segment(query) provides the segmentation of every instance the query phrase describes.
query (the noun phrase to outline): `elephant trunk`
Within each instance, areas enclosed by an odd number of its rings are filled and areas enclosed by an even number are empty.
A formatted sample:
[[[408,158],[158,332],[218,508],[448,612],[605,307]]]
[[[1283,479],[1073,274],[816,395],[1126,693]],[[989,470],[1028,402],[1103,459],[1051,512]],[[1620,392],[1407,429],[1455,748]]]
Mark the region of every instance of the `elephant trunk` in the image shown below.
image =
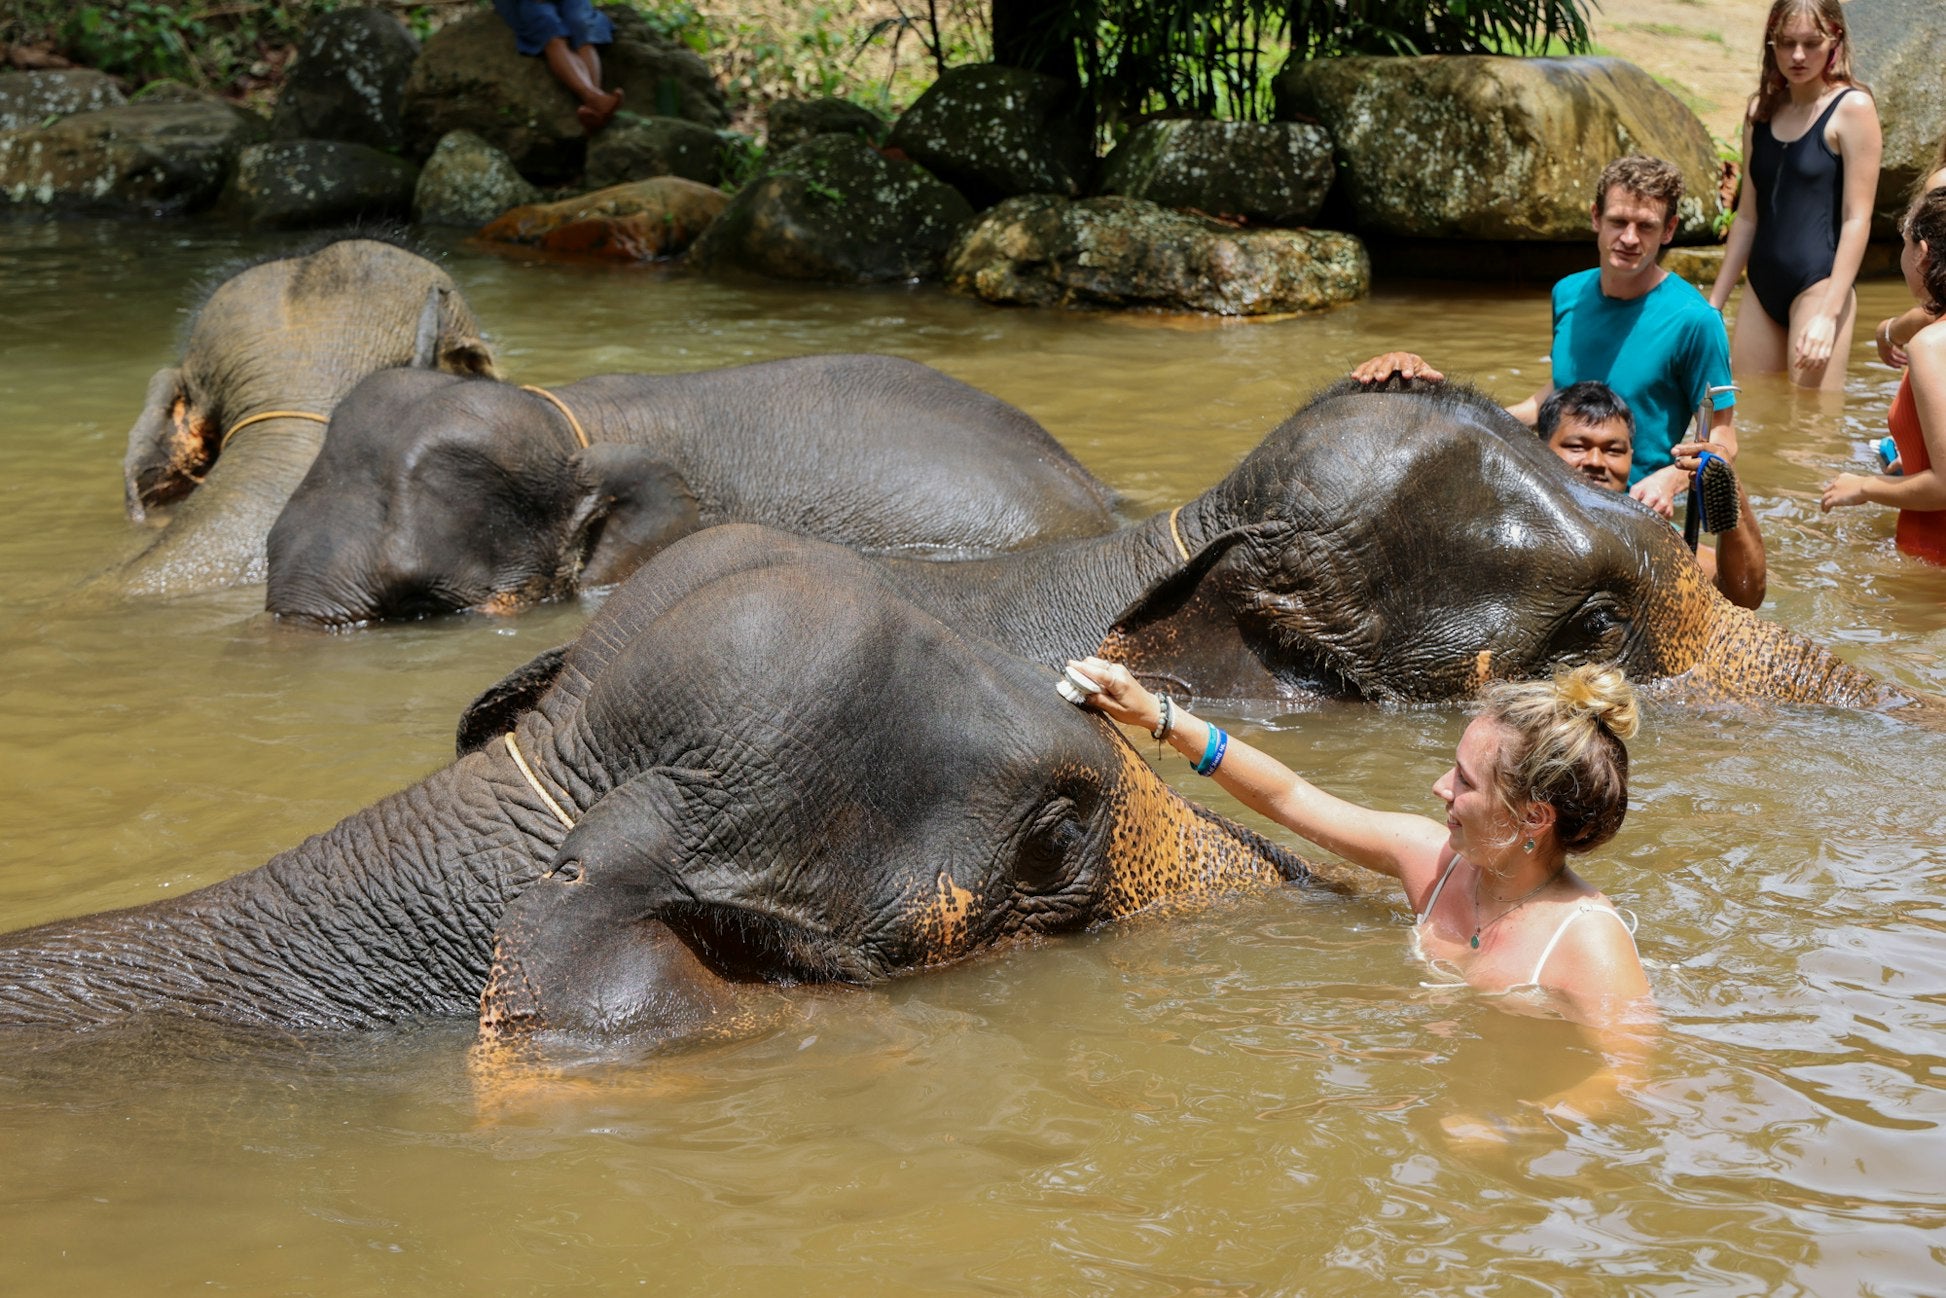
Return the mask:
[[[1815,703],[1858,708],[1916,707],[1946,716],[1938,701],[1898,689],[1870,673],[1843,661],[1823,646],[1721,599],[1708,634],[1682,683],[1720,697],[1790,703]]]
[[[1125,775],[1118,790],[1120,805],[1109,853],[1108,877],[1097,921],[1115,921],[1171,900],[1187,900],[1242,888],[1258,887],[1310,877],[1310,863],[1242,826],[1189,802],[1169,788],[1133,750],[1127,750]]]

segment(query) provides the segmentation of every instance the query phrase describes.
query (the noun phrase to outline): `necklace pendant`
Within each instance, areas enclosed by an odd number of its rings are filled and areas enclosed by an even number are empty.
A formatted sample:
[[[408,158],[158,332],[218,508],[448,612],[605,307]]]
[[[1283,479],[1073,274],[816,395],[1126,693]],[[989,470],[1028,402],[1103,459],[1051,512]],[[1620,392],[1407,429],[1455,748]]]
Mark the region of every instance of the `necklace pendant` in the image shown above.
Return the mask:
[[[1471,948],[1477,950],[1480,945],[1480,937],[1477,932],[1470,938],[1470,944]]]

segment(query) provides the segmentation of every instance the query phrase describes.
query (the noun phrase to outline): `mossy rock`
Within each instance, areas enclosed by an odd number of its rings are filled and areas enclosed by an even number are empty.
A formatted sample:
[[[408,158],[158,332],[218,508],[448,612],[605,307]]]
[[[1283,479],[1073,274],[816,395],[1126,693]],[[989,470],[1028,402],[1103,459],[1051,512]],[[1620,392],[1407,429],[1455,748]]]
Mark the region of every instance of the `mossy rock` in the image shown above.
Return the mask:
[[[1599,172],[1612,159],[1636,153],[1661,157],[1679,168],[1684,178],[1678,241],[1710,243],[1718,210],[1719,165],[1709,134],[1691,111],[1641,69],[1616,58],[1517,58],[1493,56],[1430,56],[1411,58],[1337,58],[1290,64],[1274,81],[1279,117],[1319,119],[1334,140],[1340,176],[1358,229],[1403,236],[1504,240],[1584,241],[1593,238],[1590,214]]]
[[[1045,194],[1013,198],[988,211],[966,230],[946,260],[948,286],[992,302],[1044,306],[1144,307],[1244,316],[1322,309],[1355,300],[1369,292],[1370,262],[1359,240],[1335,231],[1244,230],[1133,198],[1109,196],[1073,201]]]
[[[738,192],[723,215],[690,252],[690,263],[704,269],[735,268],[775,278],[835,282],[857,282],[934,278],[961,225],[973,216],[973,209],[958,192],[909,162],[887,158],[860,139],[824,134],[773,159]]]
[[[1883,127],[1883,154],[1876,201],[1875,238],[1897,239],[1897,226],[1917,184],[1934,168],[1942,139],[1946,139],[1946,27],[1938,0],[1850,0],[1844,10],[1854,51],[1854,71],[1872,90]]]
[[[828,97],[809,100],[778,100],[769,105],[766,117],[766,148],[780,154],[819,135],[831,134],[853,136],[875,143],[884,141],[888,125],[877,113],[842,98]]]
[[[512,208],[537,202],[541,192],[521,177],[506,155],[469,131],[454,131],[445,136],[420,171],[413,198],[413,218],[421,223],[477,229]]]
[[[1017,194],[1044,193],[1072,196],[1085,192],[1094,168],[1092,122],[1074,89],[1055,77],[986,63],[949,69],[902,116],[887,138],[886,145],[957,189],[978,208]]]
[[[0,72],[0,132],[40,128],[52,119],[119,106],[126,100],[114,80],[102,72],[85,69]]]
[[[409,214],[419,171],[413,163],[364,145],[328,140],[279,140],[249,146],[239,153],[236,169],[223,196],[223,206],[255,228],[298,228],[340,224],[360,220],[381,221]]]
[[[189,102],[137,103],[67,116],[44,128],[0,133],[0,198],[20,206],[139,215],[173,215],[205,208],[218,197],[241,149],[264,136],[264,123],[253,115],[206,96]]]
[[[712,128],[680,118],[646,117],[623,113],[588,141],[585,180],[590,187],[601,188],[671,174],[706,185],[717,185],[722,177],[723,139]]]
[[[1164,120],[1145,123],[1131,132],[1103,163],[1099,193],[1144,199],[1166,207],[1187,208],[1218,216],[1238,216],[1265,225],[1301,225],[1314,219],[1322,207],[1334,175],[1331,140],[1323,128],[1310,124]]]
[[[316,19],[298,44],[296,61],[280,92],[271,120],[272,138],[338,140],[396,152],[406,143],[399,112],[405,84],[420,52],[419,44],[395,16],[378,8],[353,8],[327,13]]]

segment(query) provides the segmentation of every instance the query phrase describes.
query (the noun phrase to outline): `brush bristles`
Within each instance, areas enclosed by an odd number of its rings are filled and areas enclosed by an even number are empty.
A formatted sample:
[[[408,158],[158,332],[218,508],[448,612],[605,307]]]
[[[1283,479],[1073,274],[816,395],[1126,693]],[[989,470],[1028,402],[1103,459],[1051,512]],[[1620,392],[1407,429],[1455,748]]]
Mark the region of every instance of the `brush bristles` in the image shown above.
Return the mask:
[[[1698,476],[1697,490],[1701,498],[1704,514],[1703,530],[1713,533],[1727,532],[1737,527],[1740,519],[1737,484],[1733,469],[1721,458],[1711,457],[1704,464]]]

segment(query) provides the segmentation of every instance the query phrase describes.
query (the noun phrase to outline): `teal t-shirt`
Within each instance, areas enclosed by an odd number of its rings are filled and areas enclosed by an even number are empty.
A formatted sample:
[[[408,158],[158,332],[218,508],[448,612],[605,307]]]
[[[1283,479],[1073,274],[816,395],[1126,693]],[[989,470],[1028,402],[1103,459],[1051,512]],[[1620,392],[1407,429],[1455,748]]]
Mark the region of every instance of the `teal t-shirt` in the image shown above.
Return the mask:
[[[1634,453],[1630,484],[1672,462],[1671,447],[1685,440],[1707,388],[1732,383],[1727,334],[1721,317],[1692,285],[1672,273],[1642,297],[1623,301],[1602,295],[1598,268],[1563,278],[1553,289],[1552,383],[1558,389],[1583,380],[1604,381],[1627,402],[1635,418]],[[1712,399],[1713,410],[1734,406],[1735,393],[1724,391]]]

